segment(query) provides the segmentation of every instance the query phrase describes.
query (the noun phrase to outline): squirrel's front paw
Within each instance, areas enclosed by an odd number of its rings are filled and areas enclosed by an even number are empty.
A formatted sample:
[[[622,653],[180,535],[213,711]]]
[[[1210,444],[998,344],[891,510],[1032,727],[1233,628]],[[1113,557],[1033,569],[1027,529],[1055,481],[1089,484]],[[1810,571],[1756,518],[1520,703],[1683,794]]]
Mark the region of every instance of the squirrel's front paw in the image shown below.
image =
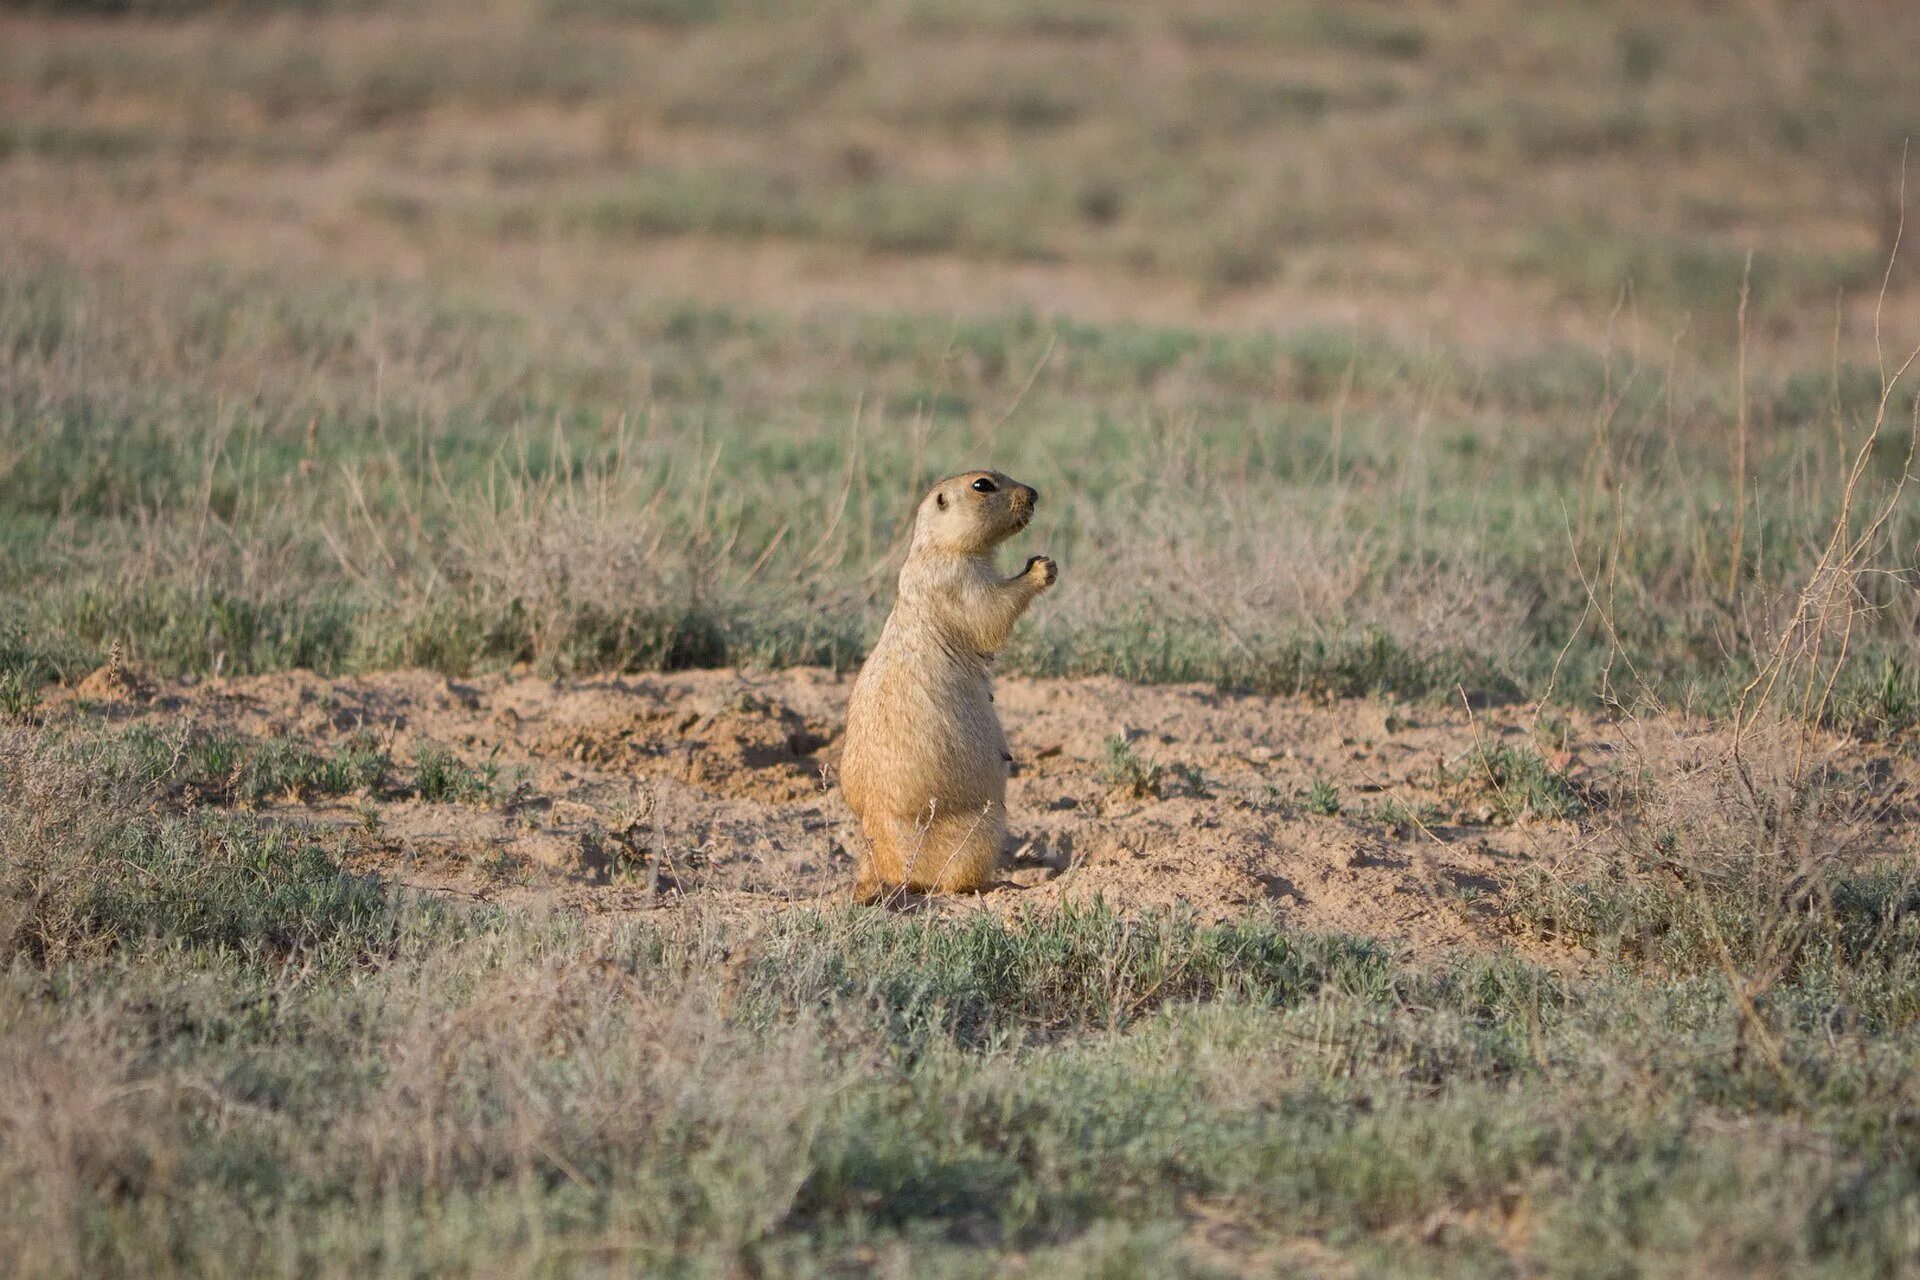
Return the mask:
[[[1043,588],[1053,585],[1058,576],[1057,564],[1048,556],[1034,556],[1028,560],[1023,576],[1038,579],[1039,585]]]

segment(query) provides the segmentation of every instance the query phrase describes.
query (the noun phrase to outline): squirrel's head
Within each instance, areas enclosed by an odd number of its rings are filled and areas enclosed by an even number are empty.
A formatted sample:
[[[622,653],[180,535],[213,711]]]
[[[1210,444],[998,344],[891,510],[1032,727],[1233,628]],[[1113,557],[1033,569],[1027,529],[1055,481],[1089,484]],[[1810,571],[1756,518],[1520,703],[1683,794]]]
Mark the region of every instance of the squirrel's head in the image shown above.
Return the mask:
[[[918,509],[912,543],[913,551],[929,550],[966,555],[986,554],[1029,524],[1039,497],[1037,490],[995,470],[962,472],[939,481],[922,501]]]

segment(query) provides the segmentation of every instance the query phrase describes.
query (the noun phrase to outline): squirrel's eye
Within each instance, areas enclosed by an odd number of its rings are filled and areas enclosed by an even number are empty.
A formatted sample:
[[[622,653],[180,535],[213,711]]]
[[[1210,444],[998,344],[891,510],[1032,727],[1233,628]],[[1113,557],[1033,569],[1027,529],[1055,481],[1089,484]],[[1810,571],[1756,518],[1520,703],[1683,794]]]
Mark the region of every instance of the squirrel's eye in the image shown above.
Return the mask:
[[[996,484],[990,479],[986,477],[981,477],[973,481],[971,487],[975,491],[983,493],[991,493],[997,490]]]

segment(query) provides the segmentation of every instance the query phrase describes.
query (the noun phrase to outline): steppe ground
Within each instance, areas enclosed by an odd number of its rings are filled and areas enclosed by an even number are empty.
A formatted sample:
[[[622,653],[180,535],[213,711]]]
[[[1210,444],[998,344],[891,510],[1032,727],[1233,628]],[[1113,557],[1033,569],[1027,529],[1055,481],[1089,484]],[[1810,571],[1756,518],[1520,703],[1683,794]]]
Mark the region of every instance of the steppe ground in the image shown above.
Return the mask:
[[[1920,564],[1914,461],[1920,329],[1918,10],[1884,3],[1138,3],[1131,0],[346,0],[32,0],[0,6],[0,1256],[15,1275],[1901,1276],[1920,1270]],[[1063,579],[1023,622],[996,687],[1016,758],[1006,882],[970,897],[850,904],[856,830],[831,785],[849,679],[885,613],[915,495],[943,472],[988,463],[1038,485],[1045,501],[1009,554],[1052,553]]]

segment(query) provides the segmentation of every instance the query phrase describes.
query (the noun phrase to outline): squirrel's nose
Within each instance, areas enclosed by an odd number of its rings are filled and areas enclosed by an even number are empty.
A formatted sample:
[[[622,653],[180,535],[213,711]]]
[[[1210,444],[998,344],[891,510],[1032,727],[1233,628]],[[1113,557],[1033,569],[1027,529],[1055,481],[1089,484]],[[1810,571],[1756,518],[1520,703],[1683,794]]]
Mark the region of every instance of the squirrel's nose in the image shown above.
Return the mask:
[[[1040,497],[1039,492],[1031,486],[1026,485],[1022,485],[1021,488],[1024,492],[1029,506],[1037,505]]]

